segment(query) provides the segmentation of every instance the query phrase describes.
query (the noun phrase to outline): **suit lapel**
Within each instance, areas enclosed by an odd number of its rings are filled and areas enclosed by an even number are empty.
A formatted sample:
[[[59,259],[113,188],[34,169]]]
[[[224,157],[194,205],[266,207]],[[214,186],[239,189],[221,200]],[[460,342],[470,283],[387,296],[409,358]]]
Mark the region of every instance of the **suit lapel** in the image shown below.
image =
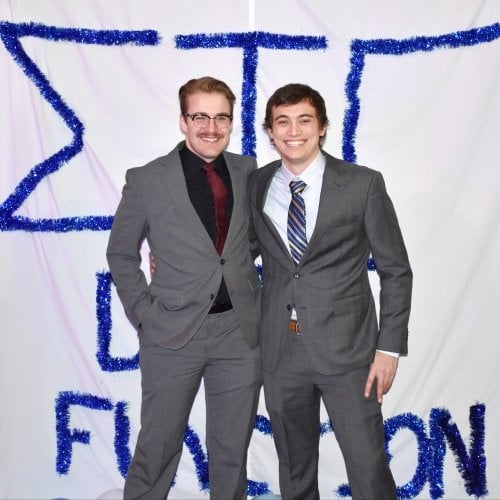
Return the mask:
[[[190,199],[180,158],[179,150],[183,143],[181,143],[165,157],[165,167],[162,171],[162,180],[165,186],[165,192],[168,192],[170,200],[172,201],[177,213],[184,219],[187,227],[193,228],[193,238],[199,239],[200,243],[216,251],[213,243],[198,215]]]
[[[270,218],[264,213],[264,207],[268,191],[271,183],[277,171],[281,165],[281,159],[272,163],[264,169],[262,177],[259,179],[259,183],[257,187],[256,207],[262,218],[267,228],[280,248],[290,268],[295,268],[295,265],[288,249],[279,234]]]
[[[224,159],[230,175],[233,194],[233,206],[230,223],[224,247],[230,246],[238,231],[242,226],[244,228],[243,219],[248,217],[244,199],[247,200],[247,179],[245,172],[241,171],[237,159],[231,158],[228,155],[224,154]]]
[[[303,260],[307,260],[307,255],[312,248],[319,242],[324,231],[328,226],[334,212],[338,206],[338,201],[342,191],[343,183],[343,175],[348,167],[341,161],[325,153],[326,160],[317,218],[315,227],[304,256]]]
[[[281,165],[281,161],[276,161],[266,167],[262,170],[262,174],[258,180],[258,188],[256,198],[256,205],[259,212],[265,217],[264,210],[264,206],[268,191],[272,180],[276,172]],[[267,219],[268,223],[272,226],[271,220]]]

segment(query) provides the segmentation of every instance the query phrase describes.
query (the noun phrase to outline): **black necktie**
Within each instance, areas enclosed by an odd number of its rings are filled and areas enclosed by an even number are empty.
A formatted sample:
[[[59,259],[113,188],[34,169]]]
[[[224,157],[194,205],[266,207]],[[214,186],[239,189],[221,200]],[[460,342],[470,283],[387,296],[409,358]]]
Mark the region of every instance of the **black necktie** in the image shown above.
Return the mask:
[[[228,191],[223,181],[218,174],[213,163],[203,165],[203,169],[207,175],[207,179],[213,195],[215,208],[216,230],[216,239],[215,246],[218,253],[221,254],[223,249],[228,230],[229,224],[227,213],[227,205]]]

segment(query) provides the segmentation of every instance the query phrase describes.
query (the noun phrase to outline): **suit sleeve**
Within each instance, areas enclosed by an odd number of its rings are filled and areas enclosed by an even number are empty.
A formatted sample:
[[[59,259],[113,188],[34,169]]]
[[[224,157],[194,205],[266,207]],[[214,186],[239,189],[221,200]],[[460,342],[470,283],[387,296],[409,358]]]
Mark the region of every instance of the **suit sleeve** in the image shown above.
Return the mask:
[[[122,197],[116,212],[110,235],[107,250],[107,258],[112,277],[127,317],[136,328],[140,326],[143,314],[150,305],[151,301],[147,282],[145,276],[140,267],[141,263],[140,249],[148,230],[148,226],[144,207],[139,190],[138,184],[134,178],[133,171],[127,171],[126,182],[122,192]]]
[[[365,215],[365,226],[372,253],[380,280],[380,308],[378,349],[406,355],[408,350],[408,325],[411,305],[412,275],[407,253],[393,204],[387,193],[382,175],[376,172],[369,187]]]

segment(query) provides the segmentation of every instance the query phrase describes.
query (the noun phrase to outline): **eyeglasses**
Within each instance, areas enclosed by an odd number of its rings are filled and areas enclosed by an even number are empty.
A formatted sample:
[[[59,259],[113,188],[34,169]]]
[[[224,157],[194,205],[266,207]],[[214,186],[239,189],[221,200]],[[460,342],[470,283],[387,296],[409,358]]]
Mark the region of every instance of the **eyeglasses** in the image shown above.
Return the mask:
[[[207,114],[203,113],[193,113],[195,114],[184,113],[184,116],[191,118],[194,125],[198,128],[205,128],[209,126],[210,120],[213,120],[215,125],[220,129],[228,128],[232,121],[233,116],[225,114],[218,114],[212,117]]]

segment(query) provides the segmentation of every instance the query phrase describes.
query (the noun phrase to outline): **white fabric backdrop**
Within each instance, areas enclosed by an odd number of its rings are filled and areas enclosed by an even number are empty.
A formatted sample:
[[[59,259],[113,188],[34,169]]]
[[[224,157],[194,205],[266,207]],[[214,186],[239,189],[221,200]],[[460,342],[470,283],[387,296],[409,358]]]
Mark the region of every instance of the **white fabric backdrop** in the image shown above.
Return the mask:
[[[134,447],[139,423],[140,379],[135,363],[138,343],[107,277],[105,254],[110,217],[117,207],[126,169],[168,152],[182,137],[178,128],[177,88],[189,78],[211,74],[228,82],[238,96],[230,151],[255,152],[260,166],[277,157],[260,126],[266,101],[275,88],[290,81],[311,84],[326,98],[331,124],[324,149],[382,171],[398,213],[415,276],[409,358],[402,359],[396,383],[383,404],[391,463],[401,498],[466,498],[482,495],[500,499],[500,407],[498,365],[498,309],[500,301],[500,177],[499,168],[500,92],[500,2],[474,0],[347,2],[332,0],[221,0],[217,2],[160,0],[0,0],[0,259],[4,262],[0,291],[2,325],[0,369],[0,497],[8,499],[43,498],[118,498],[128,457]],[[249,476],[255,492],[278,492],[277,462],[262,397],[249,456]],[[170,498],[184,499],[207,498],[195,469],[204,459],[204,406],[202,394],[198,395],[189,425],[203,446],[196,452],[186,446]],[[322,498],[335,498],[347,481],[337,445],[323,412],[319,485]],[[242,47],[207,48],[209,37],[201,37],[201,48],[190,48],[198,36],[218,33],[230,41],[253,40],[258,48],[253,53],[247,44],[245,73]],[[301,49],[295,36],[313,37],[326,48]],[[122,44],[121,33],[138,31],[136,44]],[[107,44],[83,29],[103,31],[115,42]],[[82,147],[72,144],[80,122],[84,127]],[[69,146],[68,155],[59,162],[51,156]],[[257,101],[253,100],[251,68],[255,69]],[[79,36],[69,39],[64,28],[75,29]],[[286,36],[277,42],[270,34]]]

